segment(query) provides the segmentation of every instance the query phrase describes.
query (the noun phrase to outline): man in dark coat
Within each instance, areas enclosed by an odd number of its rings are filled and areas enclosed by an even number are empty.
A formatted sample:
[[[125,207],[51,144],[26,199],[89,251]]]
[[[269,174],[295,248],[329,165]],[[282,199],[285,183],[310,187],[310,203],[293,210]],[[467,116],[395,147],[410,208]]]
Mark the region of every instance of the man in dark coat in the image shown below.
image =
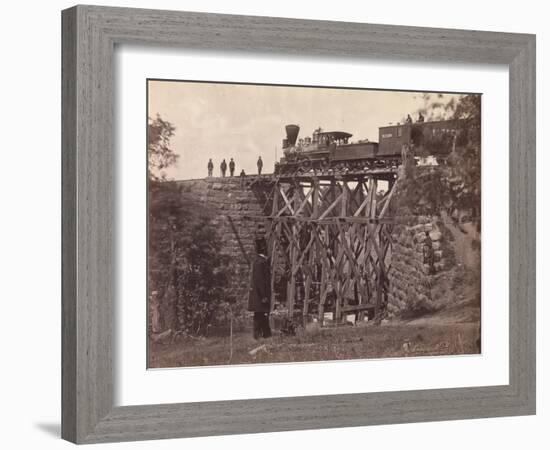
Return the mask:
[[[220,165],[221,176],[224,177],[227,169],[227,164],[225,160],[226,159],[223,159]]]
[[[231,158],[229,164],[230,177],[233,177],[234,175],[235,167],[235,163],[233,159],[234,158]]]
[[[208,177],[212,177],[213,169],[214,169],[214,165],[211,158],[210,158],[207,165],[208,173]]]
[[[254,312],[253,327],[253,335],[256,340],[261,337],[266,338],[271,337],[271,331],[269,323],[269,316],[271,308],[271,294],[270,265],[267,256],[267,245],[264,238],[256,239],[256,254],[252,263],[248,305],[248,310]]]
[[[240,175],[240,188],[243,189],[246,187],[246,175],[244,169],[242,169]]]
[[[261,157],[260,155],[257,162],[258,174],[259,175],[261,175],[262,170],[263,166],[263,162]]]

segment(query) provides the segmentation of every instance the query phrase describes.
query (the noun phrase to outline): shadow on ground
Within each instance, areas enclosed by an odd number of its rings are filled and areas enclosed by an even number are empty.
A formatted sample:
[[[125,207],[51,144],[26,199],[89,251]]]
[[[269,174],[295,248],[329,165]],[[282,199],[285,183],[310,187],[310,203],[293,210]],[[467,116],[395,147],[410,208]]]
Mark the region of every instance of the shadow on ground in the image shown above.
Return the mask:
[[[61,436],[61,427],[60,423],[37,423],[39,424],[35,424],[36,428],[51,436],[51,437],[60,438]]]

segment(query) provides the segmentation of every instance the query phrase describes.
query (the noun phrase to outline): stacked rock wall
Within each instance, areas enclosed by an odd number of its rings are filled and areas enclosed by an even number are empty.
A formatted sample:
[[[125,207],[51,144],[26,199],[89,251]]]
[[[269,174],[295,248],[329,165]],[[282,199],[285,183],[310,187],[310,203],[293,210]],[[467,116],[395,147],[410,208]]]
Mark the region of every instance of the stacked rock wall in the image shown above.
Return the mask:
[[[445,256],[442,241],[443,235],[437,224],[437,218],[422,216],[414,218],[410,218],[395,226],[393,233],[393,241],[391,257],[391,267],[388,273],[389,286],[387,311],[389,317],[413,315],[435,309],[435,304],[431,291],[434,277],[445,268]],[[424,249],[427,232],[431,241],[433,250],[433,267],[426,259]]]
[[[231,265],[230,269],[231,279],[228,295],[234,298],[238,305],[244,307],[247,301],[249,276],[249,264],[254,254],[254,241],[257,235],[261,235],[265,229],[265,219],[260,218],[263,214],[261,193],[250,187],[253,177],[246,177],[244,187],[238,177],[229,177],[225,178],[211,178],[196,180],[189,180],[177,182],[181,189],[181,196],[204,209],[211,218],[211,223],[217,228],[219,235],[223,242],[222,252],[230,257]]]

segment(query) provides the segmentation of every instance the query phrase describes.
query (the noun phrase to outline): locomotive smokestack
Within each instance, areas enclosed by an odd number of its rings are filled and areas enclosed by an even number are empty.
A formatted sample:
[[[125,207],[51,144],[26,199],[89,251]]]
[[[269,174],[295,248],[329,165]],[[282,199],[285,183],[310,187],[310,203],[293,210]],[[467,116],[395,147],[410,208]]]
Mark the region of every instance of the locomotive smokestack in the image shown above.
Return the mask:
[[[294,146],[297,140],[298,135],[300,128],[298,125],[290,124],[285,126],[287,137],[287,142],[288,146]]]

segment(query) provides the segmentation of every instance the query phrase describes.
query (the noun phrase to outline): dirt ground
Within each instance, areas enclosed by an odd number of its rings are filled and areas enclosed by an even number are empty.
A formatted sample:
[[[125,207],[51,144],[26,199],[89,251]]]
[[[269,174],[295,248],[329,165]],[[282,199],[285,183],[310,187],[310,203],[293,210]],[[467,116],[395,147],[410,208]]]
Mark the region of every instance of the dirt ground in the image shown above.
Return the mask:
[[[300,328],[295,336],[284,336],[279,333],[268,339],[254,340],[250,333],[237,333],[231,340],[229,336],[225,337],[195,338],[162,344],[158,343],[151,346],[150,368],[167,367],[205,366],[233,364],[272,363],[378,358],[474,354],[479,353],[476,341],[479,333],[478,322],[439,323],[425,318],[421,321],[401,322],[390,322],[379,325],[367,324],[334,328],[322,328],[311,325],[307,330]]]

